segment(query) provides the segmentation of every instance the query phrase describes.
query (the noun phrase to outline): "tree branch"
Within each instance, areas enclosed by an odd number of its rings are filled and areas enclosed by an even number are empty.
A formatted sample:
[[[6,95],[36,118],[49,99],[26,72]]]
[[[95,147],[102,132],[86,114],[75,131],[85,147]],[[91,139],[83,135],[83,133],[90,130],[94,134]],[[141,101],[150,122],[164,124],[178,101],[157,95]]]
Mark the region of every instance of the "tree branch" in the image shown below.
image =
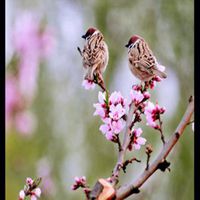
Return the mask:
[[[122,165],[124,161],[125,154],[130,141],[130,139],[129,134],[131,130],[130,129],[131,124],[135,106],[134,105],[133,101],[130,106],[129,113],[127,117],[126,128],[124,134],[124,138],[122,146],[121,151],[119,151],[118,158],[118,160],[114,168],[112,175],[112,184],[115,185],[117,184],[118,180],[118,176]]]
[[[149,177],[158,169],[159,164],[163,163],[170,152],[179,139],[186,127],[190,121],[192,115],[194,111],[194,98],[192,95],[189,100],[189,104],[186,110],[184,115],[181,120],[178,126],[173,134],[170,138],[164,145],[160,153],[154,161],[149,167],[148,170],[144,170],[144,171],[136,180],[129,184],[125,186],[120,187],[116,192],[116,200],[120,200],[125,198],[133,194],[138,192],[140,187],[144,184]],[[125,149],[123,149],[123,151],[119,155],[118,162],[119,162],[125,157],[123,157]]]

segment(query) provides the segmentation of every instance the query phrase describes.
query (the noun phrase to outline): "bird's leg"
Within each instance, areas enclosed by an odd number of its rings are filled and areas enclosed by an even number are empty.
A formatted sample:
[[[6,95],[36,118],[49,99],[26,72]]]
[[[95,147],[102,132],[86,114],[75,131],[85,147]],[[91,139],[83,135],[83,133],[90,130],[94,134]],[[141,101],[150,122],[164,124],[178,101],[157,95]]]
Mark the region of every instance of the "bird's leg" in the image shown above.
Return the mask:
[[[143,91],[146,91],[149,87],[149,81],[145,81],[144,83],[144,87]]]
[[[96,77],[97,84],[102,88],[102,90],[107,92],[104,82],[102,75],[100,72],[97,72]]]

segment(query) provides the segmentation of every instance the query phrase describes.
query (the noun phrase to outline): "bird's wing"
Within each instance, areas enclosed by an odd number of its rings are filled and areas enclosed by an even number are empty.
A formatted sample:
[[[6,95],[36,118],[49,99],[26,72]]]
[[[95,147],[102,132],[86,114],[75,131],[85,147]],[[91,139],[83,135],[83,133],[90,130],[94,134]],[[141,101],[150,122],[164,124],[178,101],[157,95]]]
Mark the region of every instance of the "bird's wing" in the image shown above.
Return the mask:
[[[96,47],[90,50],[87,49],[83,50],[83,59],[87,64],[90,68],[91,67],[95,65],[99,65],[100,63],[104,61],[103,57],[104,58],[105,57],[104,53],[105,55],[105,50],[100,46],[96,46]]]
[[[153,59],[149,58],[149,59],[145,57],[144,57],[139,60],[134,62],[138,62],[136,63],[136,67],[139,68],[137,69],[143,72],[146,72],[153,75],[153,71],[155,67],[155,61]]]

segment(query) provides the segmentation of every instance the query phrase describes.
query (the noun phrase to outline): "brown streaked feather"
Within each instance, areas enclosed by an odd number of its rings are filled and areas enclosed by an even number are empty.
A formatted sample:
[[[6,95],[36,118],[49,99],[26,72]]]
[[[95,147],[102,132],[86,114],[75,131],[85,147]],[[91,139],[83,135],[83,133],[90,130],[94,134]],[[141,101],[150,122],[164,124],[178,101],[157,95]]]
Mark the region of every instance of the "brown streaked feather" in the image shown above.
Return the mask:
[[[97,71],[100,71],[101,74],[103,70],[104,72],[104,68],[102,71],[101,67],[105,68],[107,64],[106,62],[107,56],[106,52],[107,50],[105,47],[106,44],[105,44],[103,36],[100,32],[90,38],[85,45],[82,53],[83,57],[83,65],[86,70],[86,74],[85,78],[92,80],[93,80],[93,75],[97,73]]]
[[[149,47],[147,43],[142,39],[140,39],[140,40],[136,42],[132,48],[130,49],[128,53],[129,57],[129,67],[134,75],[138,78],[144,81],[150,80],[153,76],[157,75],[161,77],[162,78],[166,78],[166,74],[165,73],[160,71],[157,67],[157,62],[155,57]]]

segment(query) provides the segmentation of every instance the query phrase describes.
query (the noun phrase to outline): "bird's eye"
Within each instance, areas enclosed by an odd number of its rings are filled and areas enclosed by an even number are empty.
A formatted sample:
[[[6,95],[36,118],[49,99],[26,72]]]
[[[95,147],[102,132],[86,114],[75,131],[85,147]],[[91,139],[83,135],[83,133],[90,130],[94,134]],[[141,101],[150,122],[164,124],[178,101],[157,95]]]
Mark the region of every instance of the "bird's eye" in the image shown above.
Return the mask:
[[[89,36],[85,39],[88,40],[89,40],[91,36]]]
[[[130,50],[133,46],[133,44],[132,44],[129,46]]]

